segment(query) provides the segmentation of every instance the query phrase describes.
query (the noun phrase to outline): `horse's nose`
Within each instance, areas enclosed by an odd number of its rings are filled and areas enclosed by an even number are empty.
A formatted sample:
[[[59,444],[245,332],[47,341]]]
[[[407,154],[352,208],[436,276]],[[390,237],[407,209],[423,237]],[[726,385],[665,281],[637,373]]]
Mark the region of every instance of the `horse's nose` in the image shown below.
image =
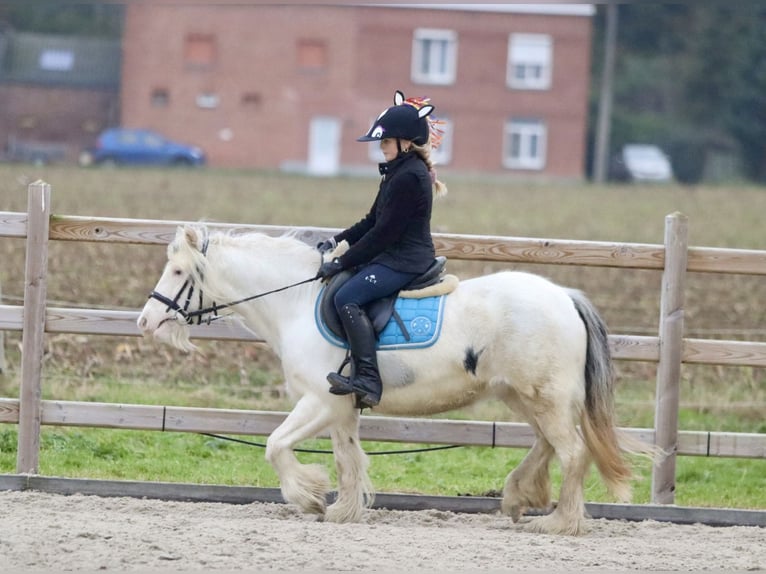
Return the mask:
[[[145,332],[147,328],[148,322],[146,317],[142,314],[138,319],[137,321],[137,325],[139,329],[143,332]]]

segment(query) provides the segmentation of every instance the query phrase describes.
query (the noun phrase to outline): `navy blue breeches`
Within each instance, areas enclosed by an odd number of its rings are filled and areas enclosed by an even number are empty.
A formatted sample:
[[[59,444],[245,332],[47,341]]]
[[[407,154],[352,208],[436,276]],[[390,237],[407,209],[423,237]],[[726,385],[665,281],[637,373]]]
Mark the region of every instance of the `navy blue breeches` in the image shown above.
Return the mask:
[[[335,309],[339,312],[344,305],[355,304],[362,306],[370,302],[390,295],[401,289],[413,280],[419,274],[396,271],[382,264],[372,263],[361,268],[357,273],[344,283],[335,295],[334,300]]]

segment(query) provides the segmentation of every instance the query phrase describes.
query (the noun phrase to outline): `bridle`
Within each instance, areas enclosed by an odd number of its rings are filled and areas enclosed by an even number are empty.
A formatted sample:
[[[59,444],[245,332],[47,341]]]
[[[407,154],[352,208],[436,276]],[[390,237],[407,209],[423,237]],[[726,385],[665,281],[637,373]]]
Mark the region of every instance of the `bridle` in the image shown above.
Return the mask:
[[[151,291],[148,298],[157,300],[168,306],[166,312],[173,310],[179,315],[185,319],[186,323],[190,325],[194,323],[196,317],[198,325],[202,323],[204,314],[210,314],[206,321],[208,325],[214,320],[219,319],[218,310],[224,307],[214,304],[208,308],[203,308],[203,292],[199,289],[198,296],[198,310],[188,311],[193,297],[195,289],[194,282],[189,276],[184,282],[174,298],[172,299],[154,290]],[[186,291],[186,298],[182,307],[178,302],[183,296]]]
[[[193,298],[195,290],[194,283],[191,278],[187,278],[174,298],[172,299],[156,291],[151,291],[148,298],[159,301],[167,306],[166,312],[171,310],[183,317],[187,324],[191,325],[195,323],[200,326],[203,322],[209,325],[212,321],[222,318],[217,311],[235,306],[239,304],[318,280],[316,276],[289,285],[222,304],[213,303],[207,307],[202,307],[203,301],[203,290],[198,290],[198,309],[189,311],[189,307]],[[186,290],[186,296],[183,306],[178,303]],[[205,320],[204,315],[209,315]]]
[[[195,283],[191,276],[187,278],[172,299],[154,290],[150,291],[148,298],[157,300],[167,306],[166,312],[173,311],[182,317],[188,325],[197,324],[205,323],[209,325],[213,321],[222,318],[217,311],[224,309],[271,294],[279,292],[317,280],[320,276],[316,276],[276,289],[221,304],[214,303],[207,307],[203,307],[203,293],[201,289],[197,290],[197,297],[198,301],[196,310],[189,310],[195,293]],[[207,254],[208,240],[206,237],[200,250],[203,255]],[[178,302],[185,296],[183,306]]]

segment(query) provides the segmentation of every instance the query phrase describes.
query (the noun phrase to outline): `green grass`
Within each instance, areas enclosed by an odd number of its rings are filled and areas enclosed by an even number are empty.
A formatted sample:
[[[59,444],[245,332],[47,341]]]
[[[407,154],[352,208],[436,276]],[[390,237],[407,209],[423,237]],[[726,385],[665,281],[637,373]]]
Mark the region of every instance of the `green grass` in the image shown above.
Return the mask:
[[[278,480],[272,468],[265,462],[261,448],[196,434],[96,429],[62,429],[46,428],[42,434],[40,457],[42,475],[60,477],[278,487]],[[524,457],[525,449],[461,447],[456,449],[414,453],[371,455],[370,476],[378,492],[414,493],[455,496],[461,495],[492,496],[502,489],[505,476]],[[745,508],[766,508],[766,460],[679,458],[677,464],[677,480],[676,505]],[[16,433],[15,427],[0,429],[0,472],[14,473]],[[634,483],[634,503],[650,502],[651,475],[649,466],[644,460],[635,460],[637,479]],[[594,470],[586,479],[586,500],[595,502],[611,500]],[[362,444],[368,453],[419,449],[425,445],[366,442]],[[334,469],[331,454],[297,453],[301,462],[324,464],[334,479]],[[328,440],[313,440],[302,444],[301,448],[326,451],[331,448]],[[554,490],[561,484],[558,466],[554,464],[552,470]],[[231,437],[254,443],[265,443],[265,437]]]
[[[451,176],[445,168],[439,175],[451,187],[447,199],[435,202],[433,228],[439,232],[662,244],[665,215],[679,210],[689,217],[690,245],[763,250],[763,215],[766,211],[766,188],[744,185],[699,187],[562,185]],[[338,178],[318,179],[249,171],[129,169],[106,170],[0,165],[0,194],[3,210],[25,212],[28,182],[41,178],[52,184],[53,211],[57,214],[147,219],[192,220],[343,228],[363,215],[375,195],[375,178]],[[47,399],[288,411],[276,358],[261,344],[201,341],[202,355],[189,355],[139,339],[106,336],[57,334],[46,336],[43,395]],[[276,486],[278,481],[259,449],[191,434],[43,427],[40,473],[57,476]],[[165,262],[164,247],[54,241],[50,246],[48,296],[51,305],[139,309]],[[481,494],[501,489],[505,475],[522,459],[526,450],[467,447],[444,451],[371,457],[371,477],[378,491],[441,494]],[[657,335],[661,273],[652,271],[449,261],[449,271],[465,277],[506,268],[527,268],[587,292],[615,334]],[[766,433],[766,368],[687,366],[682,367],[680,429]],[[686,336],[766,341],[766,309],[763,277],[690,274],[687,279],[685,316]],[[676,502],[683,505],[766,508],[766,460],[680,456],[677,462]],[[656,366],[650,363],[618,362],[617,414],[620,426],[653,427]],[[24,242],[0,237],[0,284],[6,302],[18,304],[23,293]],[[5,333],[6,370],[0,377],[0,397],[17,397],[20,377],[19,333]],[[487,403],[444,416],[469,420],[518,420],[503,405]],[[0,473],[15,473],[16,429],[0,425]],[[635,502],[649,501],[651,470],[639,460]],[[609,500],[593,472],[586,487],[588,501]],[[423,445],[364,443],[368,451],[406,449]],[[299,454],[299,458],[333,467],[330,455]],[[302,446],[328,449],[327,441],[312,441]]]

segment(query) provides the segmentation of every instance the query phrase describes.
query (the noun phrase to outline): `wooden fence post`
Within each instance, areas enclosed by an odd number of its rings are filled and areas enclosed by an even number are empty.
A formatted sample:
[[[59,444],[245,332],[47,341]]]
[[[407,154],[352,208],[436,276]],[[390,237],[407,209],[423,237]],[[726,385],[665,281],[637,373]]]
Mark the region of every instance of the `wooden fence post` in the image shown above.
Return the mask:
[[[17,474],[38,474],[41,415],[41,382],[46,310],[48,246],[50,213],[50,185],[39,180],[28,186],[28,208],[24,300],[23,310],[22,357],[22,375],[19,406]]]
[[[0,329],[0,374],[4,373],[5,367],[5,360],[4,343],[5,345],[4,336],[4,332]],[[2,305],[2,286],[0,283],[0,305]]]
[[[688,249],[688,218],[677,212],[665,217],[665,259],[661,290],[661,302],[659,332],[659,360],[657,369],[655,423],[655,444],[667,452],[667,457],[653,468],[652,479],[652,504],[674,504],[678,425],[680,376],[683,346],[684,316],[684,296]]]

